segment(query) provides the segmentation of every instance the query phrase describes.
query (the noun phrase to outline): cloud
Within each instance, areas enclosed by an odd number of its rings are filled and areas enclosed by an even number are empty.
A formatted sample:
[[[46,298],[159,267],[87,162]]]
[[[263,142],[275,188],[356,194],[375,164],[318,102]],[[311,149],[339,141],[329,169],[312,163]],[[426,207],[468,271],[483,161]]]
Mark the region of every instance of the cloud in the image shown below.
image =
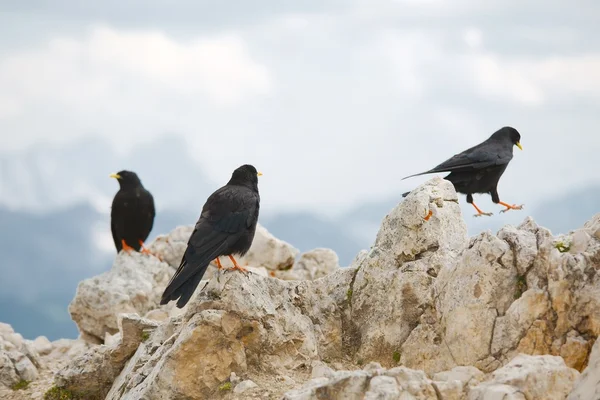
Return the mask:
[[[501,55],[485,47],[483,40],[484,33],[479,28],[469,27],[462,31],[462,40],[464,44],[462,48],[450,45],[448,38],[438,32],[414,29],[382,29],[375,37],[374,46],[384,58],[388,58],[389,70],[399,90],[413,97],[413,100],[436,97],[440,88],[447,87],[460,91],[455,95],[468,96],[466,89],[483,100],[499,101],[531,107],[538,107],[547,102],[560,103],[574,96],[585,96],[600,97],[600,52],[580,55],[550,55],[543,56]]]
[[[110,104],[129,93],[150,93],[155,96],[174,97],[187,97],[200,96],[218,106],[227,107],[234,106],[253,97],[269,94],[272,89],[271,77],[266,67],[251,58],[244,40],[237,34],[232,33],[211,37],[201,37],[186,41],[178,41],[159,31],[126,31],[104,26],[94,26],[82,38],[62,37],[52,38],[41,48],[9,55],[0,60],[0,86],[2,90],[0,100],[0,118],[14,115],[38,104],[60,104],[79,110],[93,107],[102,102]]]

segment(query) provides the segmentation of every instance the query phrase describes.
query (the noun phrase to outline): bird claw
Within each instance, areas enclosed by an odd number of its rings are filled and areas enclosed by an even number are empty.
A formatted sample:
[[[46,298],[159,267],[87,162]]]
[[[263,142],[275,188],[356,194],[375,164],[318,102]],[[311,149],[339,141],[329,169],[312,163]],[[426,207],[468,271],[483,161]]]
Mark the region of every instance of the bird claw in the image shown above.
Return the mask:
[[[506,212],[510,210],[522,210],[524,205],[525,204],[520,204],[522,205],[516,205],[508,206],[504,209],[500,211],[502,213]]]
[[[239,271],[248,277],[251,273],[252,272],[247,269],[242,267],[236,265],[236,266],[226,269],[225,272],[234,271]]]
[[[488,216],[492,216],[494,214],[490,212],[481,212],[479,213],[474,215],[474,217]]]

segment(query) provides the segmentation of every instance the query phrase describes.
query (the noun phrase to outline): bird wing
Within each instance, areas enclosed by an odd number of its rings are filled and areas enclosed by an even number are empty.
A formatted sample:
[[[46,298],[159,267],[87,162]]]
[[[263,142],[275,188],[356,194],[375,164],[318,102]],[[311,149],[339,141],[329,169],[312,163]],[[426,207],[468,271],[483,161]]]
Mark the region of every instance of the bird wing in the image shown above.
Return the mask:
[[[258,194],[247,188],[239,186],[224,186],[211,195],[204,206],[201,215],[189,240],[188,245],[178,269],[167,286],[162,296],[163,300],[170,298],[173,293],[188,280],[198,273],[203,275],[210,262],[220,255],[227,254],[228,249],[236,243],[252,224],[254,220],[259,201]]]
[[[125,235],[125,218],[131,207],[131,200],[123,190],[119,190],[114,197],[111,208],[111,231],[117,252],[120,251],[122,246],[121,241]]]
[[[140,209],[139,222],[139,226],[138,239],[144,241],[146,240],[150,233],[152,229],[155,216],[155,207],[153,197],[151,193],[145,189],[141,189],[140,197],[137,200],[137,205]]]
[[[431,173],[446,172],[453,172],[483,169],[491,166],[507,164],[512,158],[512,152],[503,151],[492,145],[495,143],[486,141],[480,144],[455,155],[432,169],[424,172],[408,176],[401,179],[406,179],[412,177]]]

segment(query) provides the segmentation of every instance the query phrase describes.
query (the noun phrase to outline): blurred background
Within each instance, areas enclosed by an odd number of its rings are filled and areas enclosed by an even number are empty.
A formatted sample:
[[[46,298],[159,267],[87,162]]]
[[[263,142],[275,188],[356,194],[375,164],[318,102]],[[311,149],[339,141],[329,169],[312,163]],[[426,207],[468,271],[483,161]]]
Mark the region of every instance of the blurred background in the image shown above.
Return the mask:
[[[401,177],[429,169],[450,156],[484,140],[501,126],[510,125],[521,131],[524,151],[515,150],[515,156],[499,185],[501,200],[525,205],[525,210],[501,214],[488,196],[475,197],[477,204],[494,217],[474,219],[472,208],[460,197],[470,234],[520,222],[528,215],[557,234],[580,226],[600,209],[600,176],[598,172],[600,105],[600,2],[580,0],[576,6],[560,1],[399,0],[211,1],[108,0],[93,3],[70,0],[41,0],[26,2],[0,1],[0,317],[29,339],[43,334],[53,339],[78,335],[66,309],[80,280],[110,269],[115,253],[110,234],[110,203],[119,186],[108,174],[123,169],[135,170],[155,198],[158,212],[151,238],[180,224],[194,224],[207,195],[227,182],[234,167],[250,162],[264,173],[259,182],[262,200],[260,222],[276,235],[304,251],[317,247],[332,247],[346,266],[359,250],[370,247],[383,216],[402,199],[400,194],[431,178],[427,176],[401,181]]]

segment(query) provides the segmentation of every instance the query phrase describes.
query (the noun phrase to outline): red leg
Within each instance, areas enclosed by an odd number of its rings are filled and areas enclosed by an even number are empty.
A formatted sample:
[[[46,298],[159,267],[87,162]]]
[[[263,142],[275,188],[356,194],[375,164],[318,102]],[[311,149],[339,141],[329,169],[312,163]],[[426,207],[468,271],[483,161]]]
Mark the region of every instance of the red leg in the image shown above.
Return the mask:
[[[215,260],[215,261],[217,265],[218,270],[224,269],[223,268],[223,267],[220,262],[219,258],[217,257]]]
[[[424,217],[425,222],[426,221],[430,221],[429,220],[431,217],[433,213],[432,210],[429,210],[428,214]]]
[[[497,203],[506,207],[505,209],[501,210],[502,213],[511,210],[521,210],[523,207],[523,205],[511,205],[501,201],[500,201]]]
[[[479,209],[474,202],[471,203],[478,213],[473,216],[477,217],[485,215],[485,216],[489,216],[493,215],[492,213],[488,213],[484,212],[480,209]]]
[[[141,251],[140,252],[144,254],[152,255],[152,253],[144,246],[144,242],[141,240],[138,241],[141,247]]]
[[[235,259],[232,255],[230,255],[228,256],[234,265],[234,267],[230,269],[232,270],[236,270],[240,271],[244,273],[248,273],[248,270],[242,267],[240,267]]]
[[[163,261],[162,257],[159,255],[153,253],[148,249],[144,246],[144,242],[141,240],[139,240],[139,243],[141,247],[141,253],[156,257],[157,258],[161,261]]]
[[[121,240],[122,246],[122,251],[128,252],[134,251],[134,249],[128,245],[124,239]]]

